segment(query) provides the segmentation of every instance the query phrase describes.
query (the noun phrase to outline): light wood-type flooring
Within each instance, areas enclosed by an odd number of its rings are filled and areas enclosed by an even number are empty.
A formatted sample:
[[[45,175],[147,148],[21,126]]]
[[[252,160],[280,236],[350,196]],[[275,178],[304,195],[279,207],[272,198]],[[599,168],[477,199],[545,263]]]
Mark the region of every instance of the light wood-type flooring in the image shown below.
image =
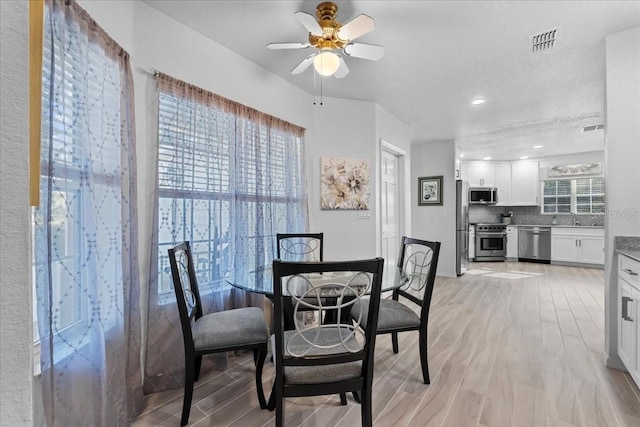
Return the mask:
[[[512,426],[516,427],[537,426],[640,426],[640,392],[627,374],[606,368],[603,363],[604,297],[603,270],[525,263],[472,263],[468,273],[459,278],[437,277],[430,314],[428,346],[431,384],[426,386],[421,381],[416,332],[400,333],[400,354],[392,354],[390,336],[378,336],[373,392],[374,426]],[[225,371],[213,371],[204,376],[196,385],[189,426],[274,426],[274,413],[259,409],[254,386],[252,357],[248,354],[230,358]],[[340,406],[338,396],[286,399],[285,420],[287,426],[360,426],[360,407],[350,396],[347,406]],[[149,395],[145,412],[136,420],[135,426],[178,426],[182,402],[182,389]],[[267,361],[264,377],[265,392],[270,391],[274,366]]]

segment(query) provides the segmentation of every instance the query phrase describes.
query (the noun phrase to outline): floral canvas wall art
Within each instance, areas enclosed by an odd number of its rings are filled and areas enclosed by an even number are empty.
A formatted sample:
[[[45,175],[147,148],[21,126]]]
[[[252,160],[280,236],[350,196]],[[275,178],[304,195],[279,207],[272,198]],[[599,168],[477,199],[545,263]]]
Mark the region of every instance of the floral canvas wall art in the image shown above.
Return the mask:
[[[321,209],[333,210],[337,209],[346,210],[369,210],[369,188],[370,176],[369,161],[362,159],[352,159],[333,157],[321,157]]]

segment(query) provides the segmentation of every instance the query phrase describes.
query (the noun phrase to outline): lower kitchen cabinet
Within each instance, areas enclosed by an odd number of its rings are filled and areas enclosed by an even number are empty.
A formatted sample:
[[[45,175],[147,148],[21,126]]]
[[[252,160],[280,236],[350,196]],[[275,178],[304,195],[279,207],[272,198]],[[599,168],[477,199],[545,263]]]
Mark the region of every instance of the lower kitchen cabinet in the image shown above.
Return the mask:
[[[468,257],[469,261],[473,261],[475,257],[475,226],[469,226],[469,238]]]
[[[517,261],[518,255],[518,230],[517,226],[507,226],[507,259],[516,259]]]
[[[551,261],[573,263],[587,264],[604,265],[604,229],[570,228],[552,227],[551,244]]]
[[[619,317],[618,330],[618,353],[622,361],[637,385],[640,385],[640,329],[638,315],[640,311],[640,262],[620,254],[619,257],[618,280],[619,293],[618,310]]]

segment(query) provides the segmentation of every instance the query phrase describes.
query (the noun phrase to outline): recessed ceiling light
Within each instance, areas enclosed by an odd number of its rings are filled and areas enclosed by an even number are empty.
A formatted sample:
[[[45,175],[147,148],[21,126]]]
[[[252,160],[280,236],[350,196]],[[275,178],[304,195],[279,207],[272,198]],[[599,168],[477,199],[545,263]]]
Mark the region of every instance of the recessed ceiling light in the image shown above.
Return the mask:
[[[543,147],[543,145],[537,145],[533,146],[534,149],[538,149]]]
[[[459,157],[462,158],[464,157],[464,154],[460,154]]]
[[[529,158],[528,156],[521,156],[520,158],[521,160],[525,160]]]
[[[483,160],[491,160],[491,157],[484,157]]]
[[[482,98],[475,98],[471,103],[472,105],[477,106],[482,105],[486,103],[486,100]]]

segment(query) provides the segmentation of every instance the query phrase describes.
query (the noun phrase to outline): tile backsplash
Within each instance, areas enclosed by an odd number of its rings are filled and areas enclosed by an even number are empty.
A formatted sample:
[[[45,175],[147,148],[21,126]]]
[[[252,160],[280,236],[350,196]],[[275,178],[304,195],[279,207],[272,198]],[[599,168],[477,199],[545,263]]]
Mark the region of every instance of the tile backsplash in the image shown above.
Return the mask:
[[[498,223],[502,222],[502,214],[513,212],[511,220],[511,224],[518,225],[551,225],[555,215],[544,214],[540,214],[540,206],[493,206],[471,205],[469,208],[469,221],[471,224],[482,223]],[[580,225],[589,225],[604,226],[604,216],[576,215],[576,219],[580,222]],[[557,214],[556,218],[558,225],[573,225],[573,215],[567,214]]]

